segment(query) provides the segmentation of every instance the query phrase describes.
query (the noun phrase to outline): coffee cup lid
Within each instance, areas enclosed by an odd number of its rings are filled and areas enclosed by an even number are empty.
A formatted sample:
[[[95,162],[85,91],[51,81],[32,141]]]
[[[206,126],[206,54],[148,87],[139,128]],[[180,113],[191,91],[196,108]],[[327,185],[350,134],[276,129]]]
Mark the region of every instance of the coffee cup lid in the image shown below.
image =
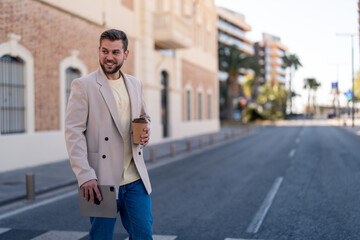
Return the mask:
[[[132,121],[135,123],[147,123],[147,120],[144,118],[137,118]]]

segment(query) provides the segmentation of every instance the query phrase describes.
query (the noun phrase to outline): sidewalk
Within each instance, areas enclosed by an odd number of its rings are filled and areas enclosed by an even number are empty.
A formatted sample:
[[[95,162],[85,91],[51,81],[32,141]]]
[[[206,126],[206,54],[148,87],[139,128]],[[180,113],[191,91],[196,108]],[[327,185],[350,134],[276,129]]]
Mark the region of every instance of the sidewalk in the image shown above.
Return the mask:
[[[340,119],[334,119],[333,121],[333,125],[342,127],[343,128],[355,134],[356,135],[360,135],[360,118],[355,118],[354,121],[354,127],[352,127],[353,122],[351,117],[343,117],[339,120]]]
[[[24,200],[26,197],[26,173],[33,173],[35,176],[35,191],[37,195],[68,186],[76,184],[76,178],[72,171],[68,160],[65,160],[54,163],[46,164],[34,167],[26,168],[10,171],[0,173],[0,206],[20,200]],[[150,145],[144,148],[144,158],[147,165],[150,166],[159,162],[164,161],[169,158],[176,156],[178,158],[182,156],[184,157],[190,152],[195,150],[199,151],[206,146],[226,141],[234,137],[243,135],[251,131],[251,129],[244,127],[226,127],[228,128],[223,128],[218,132],[211,134],[199,135],[194,137]],[[190,144],[191,149],[188,148]]]

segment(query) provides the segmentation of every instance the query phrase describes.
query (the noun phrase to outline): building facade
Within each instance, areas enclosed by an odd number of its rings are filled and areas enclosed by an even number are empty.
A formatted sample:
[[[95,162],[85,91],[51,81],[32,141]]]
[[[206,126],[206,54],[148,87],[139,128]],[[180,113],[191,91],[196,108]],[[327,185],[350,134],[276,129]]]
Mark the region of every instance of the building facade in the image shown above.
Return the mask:
[[[236,46],[237,48],[248,56],[254,56],[254,50],[253,43],[246,35],[247,32],[251,31],[251,27],[245,20],[245,16],[237,12],[221,7],[217,7],[217,13],[218,17],[217,21],[218,41],[218,45],[229,46]],[[227,111],[228,111],[226,102],[227,90],[227,83],[228,73],[219,70],[219,74],[218,76],[219,80],[220,92],[220,119],[227,119]],[[247,74],[251,72],[249,69],[239,69],[239,74],[238,83],[236,86],[236,92],[238,92],[239,97],[233,100],[233,104],[236,109],[239,103],[243,99],[239,96],[244,94],[241,93],[240,83],[244,82]],[[239,113],[235,114],[234,119],[238,120]]]
[[[254,55],[254,50],[252,41],[246,36],[246,32],[251,31],[251,26],[245,22],[245,15],[235,12],[231,10],[220,7],[217,7],[217,12],[218,18],[217,22],[218,34],[218,39],[219,43],[226,45],[235,45],[242,51],[248,55]]]
[[[279,37],[275,36],[265,33],[263,33],[263,41],[254,43],[255,51],[255,57],[261,66],[261,75],[259,79],[262,84],[266,82],[277,83],[285,85],[286,81],[286,70],[282,67],[283,63],[282,57],[288,52],[288,48],[282,44]]]
[[[217,131],[219,127],[218,112],[218,101],[216,21],[216,11],[213,0],[196,1],[192,0],[153,0],[149,1],[135,0],[61,0],[1,0],[0,5],[0,156],[2,163],[1,171],[8,170],[67,159],[64,138],[64,122],[66,106],[72,80],[96,70],[99,66],[98,59],[99,36],[105,29],[116,28],[124,31],[128,34],[130,54],[123,67],[124,72],[133,75],[142,81],[144,88],[144,95],[151,118],[151,143]]]

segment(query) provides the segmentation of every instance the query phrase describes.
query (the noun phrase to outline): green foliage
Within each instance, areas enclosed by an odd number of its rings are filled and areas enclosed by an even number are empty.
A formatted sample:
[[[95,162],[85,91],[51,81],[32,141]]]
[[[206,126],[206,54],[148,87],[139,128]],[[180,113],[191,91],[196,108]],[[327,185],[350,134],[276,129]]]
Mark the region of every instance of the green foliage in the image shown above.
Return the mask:
[[[355,77],[354,84],[354,95],[355,99],[354,97],[355,100],[360,99],[360,72],[358,72]]]
[[[219,70],[223,71],[228,73],[228,77],[226,81],[226,94],[221,88],[222,94],[226,95],[226,118],[232,121],[234,108],[233,103],[233,99],[240,96],[240,86],[238,82],[238,78],[240,69],[253,69],[256,74],[260,74],[260,67],[253,56],[248,56],[243,52],[235,45],[231,46],[227,46],[220,43],[218,45],[218,56]]]
[[[282,57],[283,63],[283,68],[294,68],[296,70],[300,67],[302,67],[302,65],[297,55],[295,54],[291,54],[289,55],[285,55]]]
[[[265,119],[275,120],[276,119],[284,118],[285,114],[286,107],[286,103],[288,92],[283,86],[279,84],[275,84],[273,85],[269,83],[265,83],[262,88],[262,89],[259,94],[257,101],[263,108],[263,110],[262,114]]]
[[[297,55],[295,54],[291,54],[289,55],[285,55],[282,57],[283,63],[282,67],[284,68],[288,68],[290,69],[289,82],[289,96],[288,96],[290,100],[290,114],[292,114],[292,104],[293,92],[291,88],[292,86],[291,81],[292,83],[292,77],[294,73],[298,68],[298,67],[302,67],[302,65]]]
[[[243,112],[243,122],[245,123],[252,122],[258,120],[265,120],[266,118],[255,108],[251,107],[247,107]]]
[[[239,69],[252,69],[255,73],[256,75],[260,74],[260,71],[261,67],[253,56],[248,56],[235,45],[229,46],[218,43],[218,56],[219,70],[229,73],[229,75],[237,74],[239,73]]]
[[[308,89],[309,90],[308,97],[308,111],[313,114],[316,112],[316,92],[317,90],[321,85],[320,81],[319,83],[315,78],[307,78],[305,79],[304,80],[304,89]],[[310,107],[311,99],[311,92],[312,94],[312,103],[313,107],[312,108]]]
[[[308,78],[304,79],[304,89],[307,89],[316,91],[321,84],[320,82],[316,82],[318,81],[314,78]]]

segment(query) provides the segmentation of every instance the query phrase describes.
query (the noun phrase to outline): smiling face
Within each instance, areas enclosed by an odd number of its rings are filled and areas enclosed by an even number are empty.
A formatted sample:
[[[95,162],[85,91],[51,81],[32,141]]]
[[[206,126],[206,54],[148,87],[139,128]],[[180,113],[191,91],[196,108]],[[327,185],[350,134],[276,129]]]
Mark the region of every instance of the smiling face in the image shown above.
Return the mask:
[[[124,62],[127,58],[129,53],[129,50],[124,51],[123,42],[120,40],[111,41],[108,39],[103,39],[99,48],[99,59],[100,65],[102,69],[106,75],[109,80],[115,80],[119,78],[119,71],[122,66]]]

